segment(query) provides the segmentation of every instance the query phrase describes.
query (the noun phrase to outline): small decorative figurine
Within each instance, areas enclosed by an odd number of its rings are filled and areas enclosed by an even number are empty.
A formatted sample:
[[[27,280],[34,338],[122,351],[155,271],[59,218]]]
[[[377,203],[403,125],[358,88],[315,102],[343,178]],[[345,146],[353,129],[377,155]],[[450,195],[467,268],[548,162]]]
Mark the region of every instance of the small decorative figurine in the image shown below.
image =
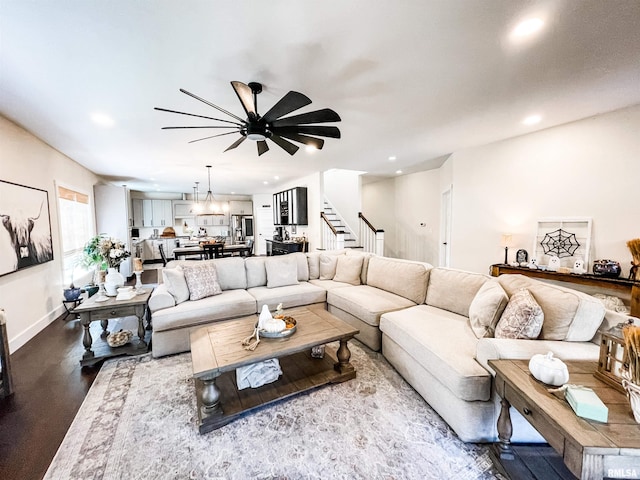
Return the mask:
[[[528,260],[528,253],[527,251],[523,249],[519,249],[516,253],[516,262],[521,266],[527,266]]]
[[[532,257],[528,265],[528,268],[533,269],[537,269],[538,267],[537,263],[537,259]]]
[[[574,262],[574,267],[573,265],[572,273],[577,274],[583,274],[587,271],[584,265],[584,261],[581,257],[577,257]]]
[[[560,267],[560,258],[554,255],[550,256],[549,261],[547,268],[550,271],[557,271]]]

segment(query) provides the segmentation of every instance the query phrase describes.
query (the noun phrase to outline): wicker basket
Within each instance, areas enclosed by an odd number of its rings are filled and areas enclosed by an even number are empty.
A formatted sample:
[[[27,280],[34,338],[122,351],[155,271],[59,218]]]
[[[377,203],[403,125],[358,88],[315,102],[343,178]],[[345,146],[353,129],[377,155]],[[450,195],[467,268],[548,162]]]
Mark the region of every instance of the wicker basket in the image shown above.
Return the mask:
[[[636,422],[640,424],[640,386],[630,381],[626,378],[623,377],[622,384],[625,389],[627,393],[632,411]]]

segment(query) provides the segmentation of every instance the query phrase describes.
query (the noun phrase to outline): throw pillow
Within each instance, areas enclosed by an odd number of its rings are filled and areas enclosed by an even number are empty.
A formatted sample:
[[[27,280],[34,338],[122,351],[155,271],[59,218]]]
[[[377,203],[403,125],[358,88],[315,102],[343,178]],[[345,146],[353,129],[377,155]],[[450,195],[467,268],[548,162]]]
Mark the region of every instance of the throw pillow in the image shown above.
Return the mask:
[[[506,293],[496,279],[485,282],[476,294],[469,307],[469,317],[472,329],[477,338],[489,337],[493,337],[496,326],[501,317],[509,299]]]
[[[311,280],[319,278],[320,274],[320,268],[319,264],[320,254],[319,252],[312,252],[307,254],[307,258],[309,269],[309,279]]]
[[[184,271],[179,265],[174,268],[163,268],[162,273],[163,281],[167,287],[167,291],[172,295],[177,305],[190,299],[190,292],[185,278]]]
[[[183,267],[185,279],[189,289],[190,295],[190,300],[196,300],[215,295],[221,294],[222,290],[218,281],[216,269],[214,264],[210,262],[203,262],[193,266],[187,264]]]
[[[510,299],[495,329],[495,338],[528,339],[537,339],[541,331],[544,318],[542,309],[528,290],[523,288],[514,294]]]
[[[346,256],[342,255],[337,258],[336,271],[333,281],[348,283],[352,285],[361,285],[361,277],[360,277],[363,265],[364,257],[362,256]]]
[[[296,259],[291,256],[286,255],[284,256],[268,258],[265,264],[267,279],[267,288],[274,288],[282,286],[293,285],[298,284],[298,267]]]
[[[337,262],[338,258],[343,254],[335,255],[321,253],[320,257],[319,274],[320,272],[319,280],[332,280],[334,277],[336,272]]]

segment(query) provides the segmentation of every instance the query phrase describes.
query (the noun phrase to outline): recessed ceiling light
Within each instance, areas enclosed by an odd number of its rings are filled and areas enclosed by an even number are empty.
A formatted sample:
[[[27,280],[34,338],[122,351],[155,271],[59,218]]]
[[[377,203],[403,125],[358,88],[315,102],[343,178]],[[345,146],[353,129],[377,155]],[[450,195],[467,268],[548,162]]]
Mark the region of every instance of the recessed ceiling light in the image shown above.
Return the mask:
[[[263,181],[264,186],[265,185],[268,185],[270,183],[267,181]]]
[[[545,23],[542,19],[536,17],[524,20],[517,24],[515,28],[512,30],[511,35],[514,38],[519,38],[528,37],[534,34],[539,32],[543,27]]]
[[[97,125],[108,128],[115,126],[115,121],[110,116],[100,112],[95,112],[90,115],[91,120]]]
[[[388,160],[392,162],[395,161],[396,161],[397,157],[395,156],[390,156],[389,155]]]
[[[396,172],[394,173],[398,174],[402,174],[402,170],[396,170]]]
[[[528,116],[522,120],[522,124],[527,125],[534,125],[540,122],[541,120],[541,116],[536,114]]]
[[[232,195],[236,193],[234,192],[233,190],[231,193]]]
[[[280,178],[280,177],[276,175],[277,176],[272,177],[275,179],[273,180],[279,180]]]

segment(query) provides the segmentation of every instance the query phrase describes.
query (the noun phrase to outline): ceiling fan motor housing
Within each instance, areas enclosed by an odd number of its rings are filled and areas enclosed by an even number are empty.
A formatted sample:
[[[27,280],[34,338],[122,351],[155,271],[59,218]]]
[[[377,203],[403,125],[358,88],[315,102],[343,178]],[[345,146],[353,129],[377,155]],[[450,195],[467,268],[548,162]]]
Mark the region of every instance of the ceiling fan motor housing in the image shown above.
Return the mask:
[[[269,132],[266,127],[266,123],[262,119],[258,119],[260,120],[249,122],[246,126],[246,135],[250,140],[259,141],[264,140],[271,136]]]

